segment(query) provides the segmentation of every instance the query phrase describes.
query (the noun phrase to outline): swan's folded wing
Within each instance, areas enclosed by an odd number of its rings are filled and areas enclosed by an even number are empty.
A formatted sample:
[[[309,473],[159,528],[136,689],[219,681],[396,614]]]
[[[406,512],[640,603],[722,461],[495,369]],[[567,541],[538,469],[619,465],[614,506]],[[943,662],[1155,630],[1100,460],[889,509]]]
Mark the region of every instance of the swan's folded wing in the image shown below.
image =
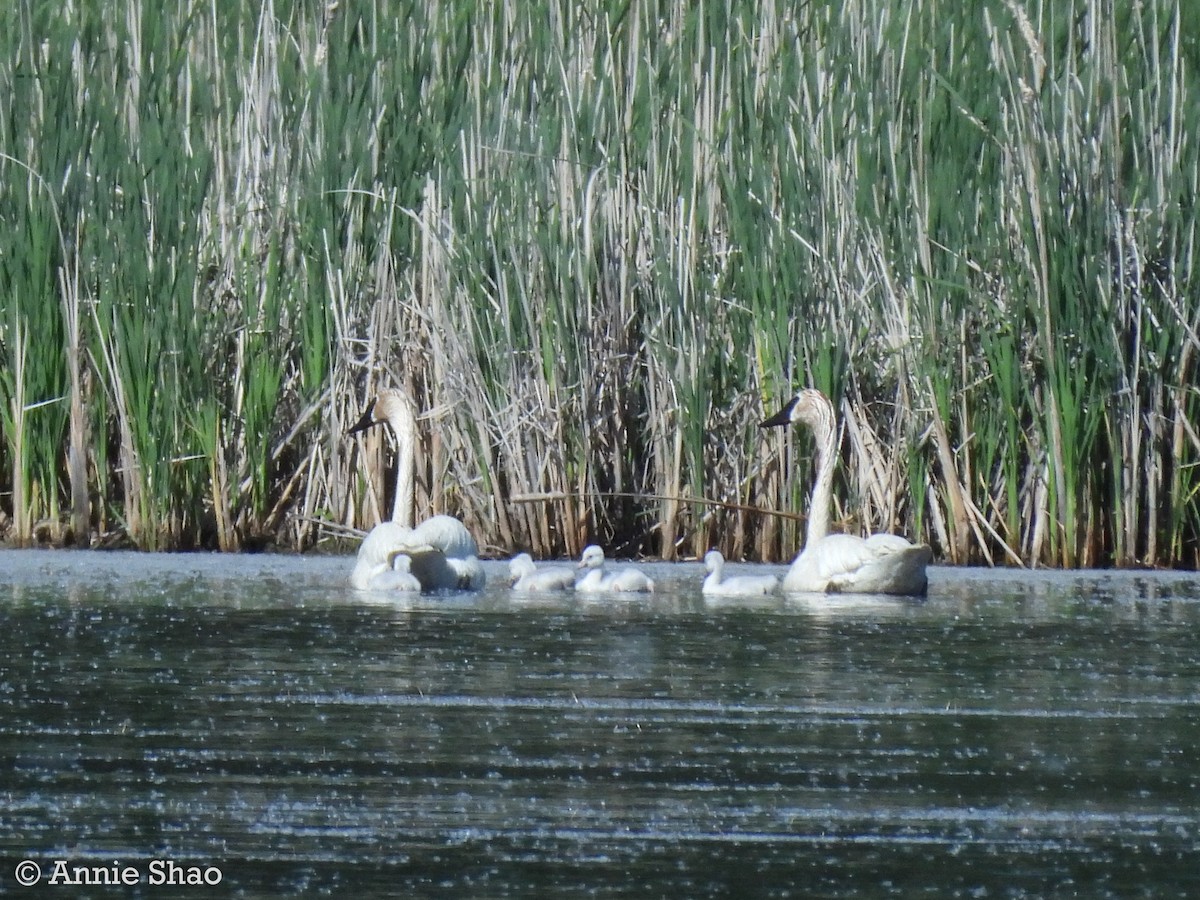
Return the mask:
[[[839,546],[839,553],[831,554],[841,571],[834,572],[830,561],[828,591],[842,593],[880,593],[917,596],[925,594],[927,589],[926,567],[931,559],[932,554],[929,546],[913,544],[898,535],[878,534],[859,541],[856,548],[845,542]],[[830,536],[826,541],[839,537],[851,536]]]
[[[383,565],[389,567],[395,554],[407,546],[412,534],[411,530],[393,522],[383,522],[373,528],[364,538],[357,551],[357,559],[359,563],[369,566]]]
[[[823,538],[813,547],[806,547],[798,561],[803,560],[807,563],[809,572],[815,577],[827,582],[845,577],[858,571],[875,559],[879,551],[868,546],[865,540],[857,536],[842,534],[832,534]]]
[[[459,574],[444,553],[437,548],[425,545],[410,548],[403,551],[412,558],[410,570],[421,584],[423,590],[429,591],[457,589],[460,585]]]
[[[868,548],[880,557],[897,552],[906,552],[916,546],[905,538],[898,535],[887,533],[875,533],[866,538],[864,542]]]
[[[417,525],[412,531],[412,541],[438,548],[448,557],[464,559],[478,556],[478,548],[476,542],[462,522],[450,516],[444,515],[436,515]]]

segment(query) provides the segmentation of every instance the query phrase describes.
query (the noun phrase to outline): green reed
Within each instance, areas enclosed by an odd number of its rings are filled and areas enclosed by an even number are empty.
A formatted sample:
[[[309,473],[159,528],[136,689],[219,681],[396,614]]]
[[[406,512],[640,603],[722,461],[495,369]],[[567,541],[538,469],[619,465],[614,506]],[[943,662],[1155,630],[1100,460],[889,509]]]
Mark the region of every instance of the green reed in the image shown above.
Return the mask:
[[[346,442],[343,429],[378,384],[405,385],[423,413],[417,511],[462,514],[488,549],[574,554],[595,539],[620,552],[788,556],[802,543],[802,523],[749,510],[802,510],[811,476],[810,444],[801,433],[764,435],[755,424],[801,384],[825,388],[846,414],[836,514],[850,530],[892,529],[934,542],[943,558],[1056,564],[1195,563],[1199,544],[1194,196],[1199,192],[1197,50],[1176,3],[905,0],[798,4],[615,2],[584,8],[565,3],[132,3],[117,17],[98,5],[21,0],[1,13],[0,87],[10,103],[0,122],[0,398],[3,408],[0,496],[10,539],[29,542],[39,521],[50,539],[119,533],[141,546],[312,544],[320,521],[366,528],[386,509],[386,441]]]

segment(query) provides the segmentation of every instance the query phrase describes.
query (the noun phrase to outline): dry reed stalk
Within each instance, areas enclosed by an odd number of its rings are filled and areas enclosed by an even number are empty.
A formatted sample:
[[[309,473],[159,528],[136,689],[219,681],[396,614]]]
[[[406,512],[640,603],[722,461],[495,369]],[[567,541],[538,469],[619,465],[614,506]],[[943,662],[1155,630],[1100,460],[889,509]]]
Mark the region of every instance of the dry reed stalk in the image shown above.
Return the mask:
[[[230,481],[225,451],[224,434],[219,416],[214,416],[214,446],[209,458],[212,501],[219,548],[223,551],[232,551],[241,547],[230,503]]]
[[[932,427],[937,455],[943,475],[942,482],[948,502],[947,538],[951,561],[957,563],[965,563],[969,558],[971,530],[969,526],[963,482],[960,478],[942,414],[936,402],[932,406]],[[931,383],[927,385],[930,396],[934,396],[934,389]]]
[[[123,382],[115,339],[98,319],[99,311],[94,305],[92,311],[100,338],[101,356],[108,376],[106,383],[112,406],[116,409],[117,428],[119,437],[117,470],[121,477],[123,492],[123,512],[124,528],[136,545],[154,545],[156,536],[150,535],[145,506],[144,476],[134,437],[133,413],[130,407]]]

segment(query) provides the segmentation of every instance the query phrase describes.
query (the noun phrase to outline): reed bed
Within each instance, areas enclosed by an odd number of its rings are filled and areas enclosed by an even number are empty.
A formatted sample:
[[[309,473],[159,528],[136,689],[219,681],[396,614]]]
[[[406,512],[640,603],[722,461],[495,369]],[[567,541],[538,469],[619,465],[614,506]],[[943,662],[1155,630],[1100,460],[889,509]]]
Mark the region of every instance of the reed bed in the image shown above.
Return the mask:
[[[697,555],[713,545],[734,558],[784,559],[802,542],[803,508],[812,467],[804,435],[759,432],[755,424],[802,384],[835,396],[845,425],[836,516],[849,531],[889,529],[931,542],[945,561],[1057,565],[1196,565],[1200,542],[1197,364],[1200,294],[1193,270],[1200,174],[1200,47],[1176,0],[737,2],[374,2],[131,0],[115,15],[104,3],[17,0],[0,11],[0,385],[0,519],[9,542],[129,543],[146,548],[310,547],[328,535],[369,527],[390,511],[387,436],[347,441],[344,429],[377,386],[402,385],[423,412],[417,511],[462,515],[488,551],[572,556],[593,540],[620,554]]]

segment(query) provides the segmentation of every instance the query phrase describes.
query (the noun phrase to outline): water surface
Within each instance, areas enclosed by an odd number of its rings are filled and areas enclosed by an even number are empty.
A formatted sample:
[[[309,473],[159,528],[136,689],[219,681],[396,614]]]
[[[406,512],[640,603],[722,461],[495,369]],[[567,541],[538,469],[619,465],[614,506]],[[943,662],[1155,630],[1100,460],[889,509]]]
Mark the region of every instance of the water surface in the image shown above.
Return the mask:
[[[935,570],[925,602],[874,598],[705,603],[698,592],[703,569],[696,563],[649,566],[661,589],[650,598],[515,597],[500,586],[504,564],[489,564],[490,588],[481,594],[403,600],[357,595],[346,587],[349,559],[25,551],[0,553],[0,891],[16,895],[15,866],[32,859],[48,878],[56,865],[135,868],[133,887],[88,889],[87,896],[173,896],[715,897],[750,894],[763,897],[1159,897],[1200,895],[1200,716],[1200,583],[1191,574]],[[153,860],[220,870],[220,887],[164,888],[148,883]]]

